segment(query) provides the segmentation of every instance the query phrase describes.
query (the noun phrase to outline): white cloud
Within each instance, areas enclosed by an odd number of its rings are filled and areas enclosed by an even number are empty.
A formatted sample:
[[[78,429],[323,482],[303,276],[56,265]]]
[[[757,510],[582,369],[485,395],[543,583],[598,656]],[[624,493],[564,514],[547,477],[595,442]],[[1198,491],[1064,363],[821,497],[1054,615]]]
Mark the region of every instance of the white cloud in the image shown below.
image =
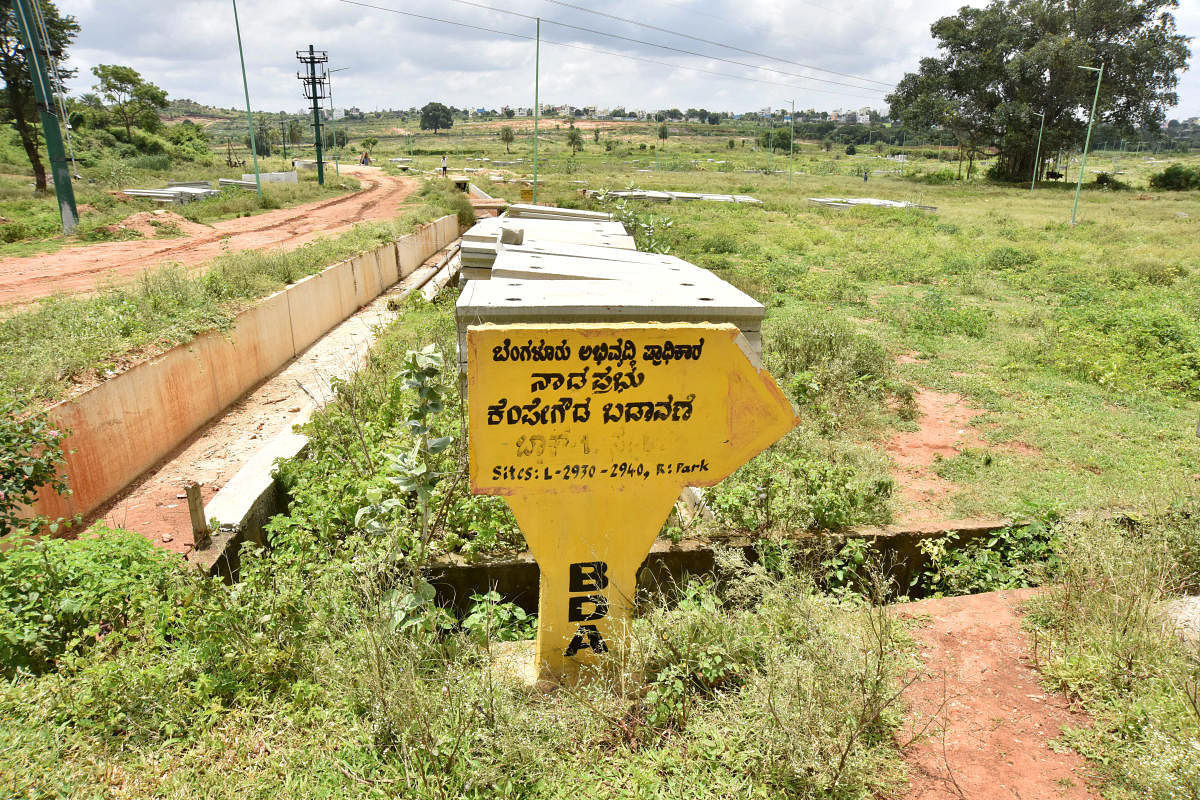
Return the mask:
[[[544,0],[477,0],[479,4],[542,18],[541,95],[543,102],[651,108],[700,106],[735,111],[784,105],[794,96],[798,108],[884,107],[883,92],[935,48],[927,30],[935,18],[955,11],[964,0],[678,0],[617,0],[590,7],[675,31],[887,84],[882,86],[714,46],[570,9]],[[331,66],[350,67],[333,78],[337,105],[368,109],[417,107],[432,99],[461,106],[533,105],[534,42],[328,0],[299,3],[276,0],[241,0],[238,6],[252,104],[257,110],[300,110],[304,105],[294,52],[311,44],[329,52]],[[60,10],[76,16],[82,29],[69,63],[80,71],[71,88],[83,92],[91,86],[90,67],[100,63],[128,63],[171,95],[225,107],[242,105],[242,87],[230,0],[164,3],[160,0],[59,0]],[[533,36],[533,21],[446,0],[363,0],[369,3],[477,26]],[[1182,74],[1179,107],[1171,116],[1200,115],[1200,72]],[[562,27],[552,20],[706,54],[700,58]],[[1181,32],[1200,35],[1200,0],[1183,0],[1176,14]],[[676,65],[671,67],[559,46],[554,41],[599,48]],[[717,60],[714,56],[774,70],[753,69]],[[762,83],[717,76],[713,72],[771,81]],[[854,90],[828,81],[871,87]],[[823,79],[799,79],[779,72]]]

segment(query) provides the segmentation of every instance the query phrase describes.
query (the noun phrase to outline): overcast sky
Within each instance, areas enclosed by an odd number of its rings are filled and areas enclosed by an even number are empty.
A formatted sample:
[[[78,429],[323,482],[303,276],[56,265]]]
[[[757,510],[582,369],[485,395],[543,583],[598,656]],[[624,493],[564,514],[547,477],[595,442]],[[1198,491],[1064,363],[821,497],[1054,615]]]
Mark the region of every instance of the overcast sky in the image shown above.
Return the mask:
[[[886,108],[883,96],[903,74],[936,50],[928,31],[931,22],[963,5],[963,0],[605,0],[563,0],[569,3],[787,61],[776,61],[581,11],[547,0],[362,0],[367,4],[453,21],[453,25],[334,0],[241,0],[238,4],[252,106],[257,110],[296,112],[304,106],[294,52],[311,44],[328,51],[331,68],[347,67],[333,76],[335,104],[369,110],[418,106],[433,99],[461,107],[533,106],[534,43],[476,28],[534,36],[534,20],[497,10],[542,17],[541,102],[638,108],[693,107],[735,111],[784,106],[794,97],[797,108]],[[89,68],[100,63],[128,64],[175,96],[226,107],[244,104],[230,0],[59,0],[59,9],[75,16],[82,28],[69,61],[80,72],[71,89],[86,92],[93,82]],[[1168,116],[1182,118],[1200,115],[1200,65],[1181,76],[1179,106]],[[1181,33],[1200,37],[1200,0],[1183,0],[1176,16]],[[554,24],[579,26],[700,54],[695,56]],[[635,60],[579,48],[597,48],[662,63]]]

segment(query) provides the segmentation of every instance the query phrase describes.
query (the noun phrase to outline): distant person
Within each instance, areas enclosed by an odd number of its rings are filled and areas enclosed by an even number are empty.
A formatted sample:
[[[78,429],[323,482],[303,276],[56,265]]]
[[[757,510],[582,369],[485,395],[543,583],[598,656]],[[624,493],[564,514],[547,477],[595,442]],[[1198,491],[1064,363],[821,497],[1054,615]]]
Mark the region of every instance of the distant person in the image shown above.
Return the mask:
[[[443,154],[441,161],[441,169],[443,177],[447,177],[447,157]]]
[[[364,151],[361,157],[360,162],[361,165],[370,165],[370,159],[369,152]]]

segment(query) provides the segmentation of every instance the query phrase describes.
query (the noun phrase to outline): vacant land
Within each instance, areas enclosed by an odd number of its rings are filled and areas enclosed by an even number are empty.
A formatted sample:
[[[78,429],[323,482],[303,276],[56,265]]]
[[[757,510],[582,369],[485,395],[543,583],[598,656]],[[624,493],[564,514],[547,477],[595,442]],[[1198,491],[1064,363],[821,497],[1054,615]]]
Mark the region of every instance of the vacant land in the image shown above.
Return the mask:
[[[474,558],[523,548],[522,537],[499,499],[468,496],[458,476],[466,456],[454,374],[452,292],[432,304],[409,299],[364,369],[309,426],[310,453],[282,469],[294,502],[270,527],[271,554],[246,554],[239,585],[196,579],[132,533],[13,549],[0,588],[26,585],[0,643],[4,669],[18,678],[0,687],[0,748],[0,786],[13,793],[118,796],[362,795],[432,797],[717,797],[772,796],[862,798],[905,794],[903,687],[914,675],[916,645],[952,625],[910,633],[879,600],[900,594],[946,595],[1052,582],[1025,622],[1036,634],[1032,663],[1066,702],[1083,703],[1094,721],[1060,715],[1071,727],[1058,740],[1091,759],[1089,769],[1046,773],[1071,797],[1096,780],[1112,798],[1192,796],[1198,779],[1195,651],[1163,633],[1162,601],[1200,586],[1198,512],[1200,445],[1193,432],[1200,405],[1200,194],[1148,192],[1145,177],[1164,166],[1124,156],[1126,190],[1085,187],[1076,227],[1066,186],[1001,186],[953,179],[959,165],[911,151],[908,161],[801,146],[788,176],[786,155],[755,150],[751,133],[699,137],[624,126],[585,136],[585,153],[573,155],[553,127],[539,157],[539,201],[610,209],[631,228],[641,248],[669,251],[710,269],[767,305],[766,364],[803,414],[801,427],[708,494],[717,522],[667,536],[749,533],[760,541],[758,565],[722,556],[723,583],[692,582],[668,602],[649,598],[629,644],[592,683],[545,695],[515,680],[497,654],[532,632],[532,620],[496,595],[480,595],[462,620],[436,608],[421,576],[420,511],[403,490],[414,428],[456,440],[428,466],[440,477],[429,500],[442,508],[430,548]],[[1027,522],[963,550],[948,538],[930,543],[930,567],[911,587],[879,585],[866,548],[840,532],[917,514],[939,517],[1011,516]],[[509,157],[496,136],[455,133],[415,142],[417,168],[433,169],[444,150],[490,192],[516,200],[532,172],[530,161],[496,170],[478,158],[530,158],[527,139]],[[655,206],[583,197],[581,190],[633,187],[752,194],[763,206],[695,202]],[[405,354],[433,342],[450,365],[421,395],[444,401],[445,411],[417,420]],[[909,763],[919,769],[971,742],[935,733],[958,712],[934,721]],[[869,208],[838,211],[809,203],[808,197],[871,196],[935,206],[936,210]],[[913,707],[936,716],[946,697],[924,681],[910,685]],[[1017,651],[1026,644],[1009,619],[999,650]],[[391,138],[375,156],[407,155],[409,141]],[[1024,749],[1033,727],[1000,730]]]

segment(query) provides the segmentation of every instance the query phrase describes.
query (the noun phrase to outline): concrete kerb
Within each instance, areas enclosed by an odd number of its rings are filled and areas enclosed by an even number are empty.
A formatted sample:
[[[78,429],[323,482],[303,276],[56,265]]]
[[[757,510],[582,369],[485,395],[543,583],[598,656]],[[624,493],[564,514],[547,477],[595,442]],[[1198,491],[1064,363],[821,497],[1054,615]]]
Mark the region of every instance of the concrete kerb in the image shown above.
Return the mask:
[[[294,431],[295,426],[303,425],[309,420],[316,407],[311,402],[290,420],[284,431],[270,440],[241,467],[205,508],[205,521],[216,521],[209,544],[202,549],[192,551],[186,558],[189,564],[210,574],[218,574],[232,580],[238,573],[240,544],[248,540],[262,546],[266,543],[264,527],[268,521],[286,508],[286,499],[273,474],[275,461],[291,459],[301,455],[308,446],[308,437]]]
[[[457,217],[448,215],[384,247],[382,260],[374,250],[358,260],[363,277],[358,280],[352,260],[334,265],[258,302],[238,316],[231,331],[205,333],[125,372],[76,397],[53,406],[48,412],[57,426],[72,431],[66,443],[66,472],[73,494],[65,497],[48,492],[39,496],[31,511],[53,518],[91,514],[173,450],[189,436],[360,307],[360,287],[382,289],[396,281],[386,282],[400,242],[423,242],[426,257],[450,243],[458,233]]]
[[[471,605],[470,596],[494,590],[506,601],[515,603],[531,614],[537,611],[540,573],[533,555],[526,551],[512,557],[472,563],[459,556],[443,556],[428,568],[427,577],[437,591],[437,602],[462,614]],[[917,524],[854,528],[833,536],[846,539],[866,539],[880,556],[884,571],[902,595],[913,579],[929,566],[929,556],[922,551],[921,542],[951,533],[958,533],[960,545],[986,537],[1013,524],[1012,519],[948,520]],[[758,544],[749,537],[730,537],[713,540],[684,540],[677,543],[661,538],[655,542],[638,572],[638,591],[668,591],[683,584],[689,576],[712,575],[716,570],[716,553],[724,548],[738,551],[750,561],[758,559]],[[814,542],[814,535],[800,535],[793,538],[797,543]]]

